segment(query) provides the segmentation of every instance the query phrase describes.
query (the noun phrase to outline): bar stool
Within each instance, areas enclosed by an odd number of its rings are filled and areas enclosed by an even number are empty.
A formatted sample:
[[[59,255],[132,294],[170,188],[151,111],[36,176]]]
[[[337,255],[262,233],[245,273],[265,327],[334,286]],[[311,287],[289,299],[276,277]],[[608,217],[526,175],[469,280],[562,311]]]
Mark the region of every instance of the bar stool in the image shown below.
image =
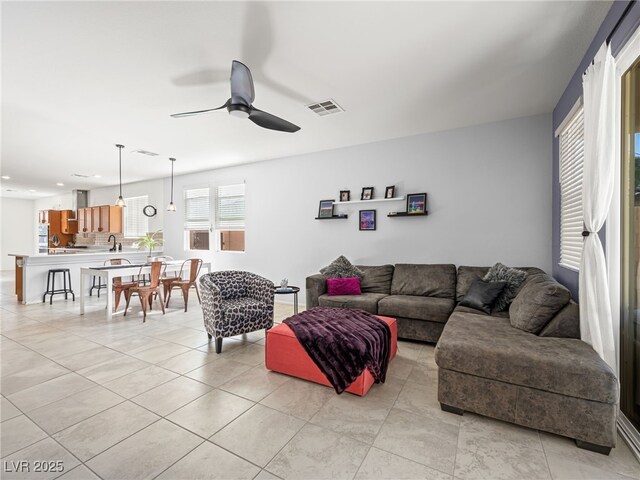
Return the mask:
[[[47,282],[47,289],[43,296],[43,304],[46,300],[46,295],[49,294],[50,296],[50,306],[52,303],[52,299],[55,294],[65,294],[65,300],[68,299],[69,292],[72,296],[73,301],[75,301],[75,295],[72,289],[71,283],[70,270],[67,268],[62,268],[60,269],[52,269],[48,271]],[[55,290],[55,277],[56,273],[63,273],[63,289]],[[67,278],[68,280],[68,289],[67,286]]]

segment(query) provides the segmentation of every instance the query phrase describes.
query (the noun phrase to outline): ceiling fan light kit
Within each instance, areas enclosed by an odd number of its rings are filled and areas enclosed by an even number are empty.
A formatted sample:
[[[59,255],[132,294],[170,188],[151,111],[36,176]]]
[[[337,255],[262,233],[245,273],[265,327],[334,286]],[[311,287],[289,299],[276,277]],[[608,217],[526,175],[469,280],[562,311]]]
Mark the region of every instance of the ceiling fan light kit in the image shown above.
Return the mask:
[[[171,191],[170,202],[167,208],[168,213],[169,212],[174,212],[176,211],[176,207],[173,201],[174,185],[174,164],[176,160],[175,158],[169,158],[169,159],[171,163]]]
[[[119,196],[115,204],[117,206],[122,207],[126,207],[124,199],[122,195],[122,172],[121,153],[124,146],[120,144],[116,144],[116,146],[119,150]]]
[[[239,61],[233,60],[232,65],[230,81],[231,87],[231,96],[226,103],[221,106],[216,108],[196,111],[173,114],[170,116],[177,118],[201,114],[223,109],[227,109],[230,115],[239,118],[248,119],[257,125],[267,129],[291,133],[298,132],[301,128],[294,124],[276,116],[260,110],[253,106],[255,96],[253,80],[249,68]]]

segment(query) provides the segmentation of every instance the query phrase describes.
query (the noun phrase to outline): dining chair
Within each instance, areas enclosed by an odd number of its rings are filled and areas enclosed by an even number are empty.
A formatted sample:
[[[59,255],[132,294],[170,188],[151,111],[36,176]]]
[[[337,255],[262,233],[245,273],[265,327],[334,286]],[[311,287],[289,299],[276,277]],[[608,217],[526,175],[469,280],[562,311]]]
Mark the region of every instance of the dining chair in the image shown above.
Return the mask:
[[[146,318],[147,308],[152,311],[152,303],[155,298],[159,297],[161,308],[164,315],[165,311],[164,301],[159,287],[160,283],[160,276],[164,262],[155,261],[151,263],[150,284],[139,284],[130,287],[125,290],[126,303],[124,315],[125,317],[126,315],[132,295],[138,295],[143,312],[143,322],[146,322]],[[141,267],[141,273],[142,271],[143,267]]]
[[[177,287],[181,288],[184,301],[185,312],[187,312],[189,290],[193,288],[195,289],[199,304],[200,302],[200,295],[196,281],[203,263],[202,259],[198,258],[193,258],[184,261],[182,265],[177,279],[171,279],[164,284],[165,290],[166,305],[168,308],[172,290]],[[185,278],[186,268],[189,267],[189,275],[188,279]]]
[[[125,293],[126,298],[126,290],[131,287],[132,287],[137,285],[132,276],[131,281],[127,282],[123,282],[121,277],[114,277],[112,285],[112,290],[115,296],[115,309],[116,313],[121,299],[122,294]],[[129,260],[125,258],[108,259],[104,263],[105,266],[123,265],[132,264]]]

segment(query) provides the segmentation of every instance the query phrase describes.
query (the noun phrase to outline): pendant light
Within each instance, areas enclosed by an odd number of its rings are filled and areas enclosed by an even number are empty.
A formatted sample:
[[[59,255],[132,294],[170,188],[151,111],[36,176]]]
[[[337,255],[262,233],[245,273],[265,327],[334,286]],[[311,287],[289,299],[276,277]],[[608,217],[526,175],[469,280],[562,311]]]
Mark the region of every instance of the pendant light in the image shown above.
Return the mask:
[[[121,152],[124,147],[124,146],[120,144],[116,144],[116,146],[119,150],[119,196],[115,204],[117,206],[122,207],[126,207],[124,199],[122,195],[122,171],[121,156]]]
[[[174,183],[174,164],[176,160],[175,158],[168,158],[171,162],[171,191],[170,202],[167,208],[167,211],[171,212],[175,212],[176,211],[176,207],[173,201]]]

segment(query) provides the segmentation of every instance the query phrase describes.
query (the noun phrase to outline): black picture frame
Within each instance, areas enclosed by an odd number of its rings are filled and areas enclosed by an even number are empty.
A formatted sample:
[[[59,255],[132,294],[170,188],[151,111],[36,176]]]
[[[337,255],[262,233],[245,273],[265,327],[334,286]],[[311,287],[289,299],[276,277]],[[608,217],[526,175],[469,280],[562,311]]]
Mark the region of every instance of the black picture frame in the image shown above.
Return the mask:
[[[385,197],[383,198],[387,199],[394,198],[395,194],[395,185],[391,186],[387,186],[385,192]]]
[[[359,231],[372,231],[376,230],[376,210],[359,210]]]
[[[318,218],[329,218],[333,217],[334,204],[335,200],[333,198],[328,200],[320,200],[319,205]]]
[[[362,189],[361,196],[361,200],[370,200],[374,198],[374,187],[363,187]]]
[[[426,209],[427,193],[413,193],[407,195],[406,206],[406,213],[409,215],[423,215],[426,213]]]
[[[350,201],[350,190],[341,190],[340,193],[340,202],[346,202]]]

